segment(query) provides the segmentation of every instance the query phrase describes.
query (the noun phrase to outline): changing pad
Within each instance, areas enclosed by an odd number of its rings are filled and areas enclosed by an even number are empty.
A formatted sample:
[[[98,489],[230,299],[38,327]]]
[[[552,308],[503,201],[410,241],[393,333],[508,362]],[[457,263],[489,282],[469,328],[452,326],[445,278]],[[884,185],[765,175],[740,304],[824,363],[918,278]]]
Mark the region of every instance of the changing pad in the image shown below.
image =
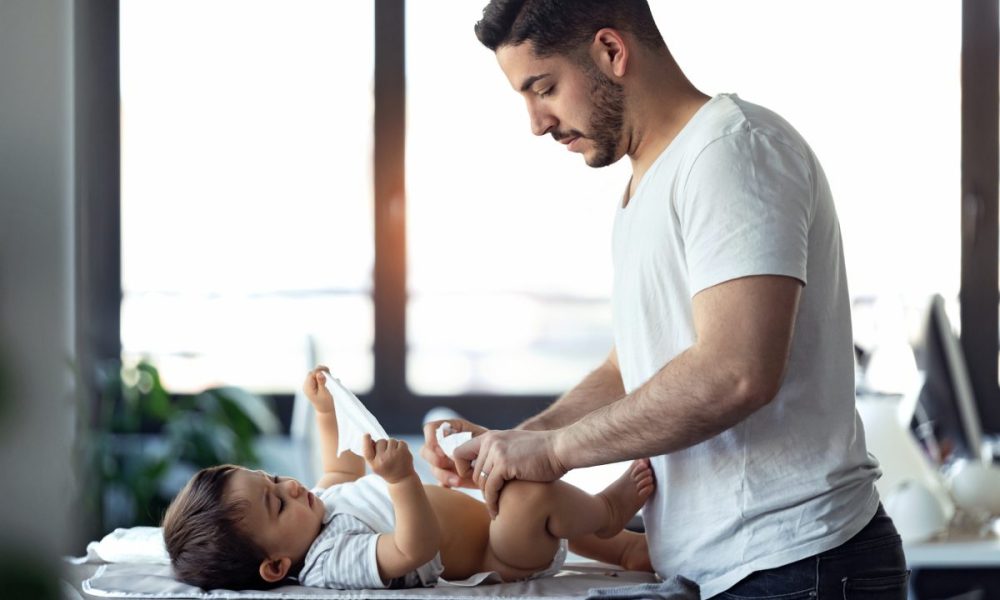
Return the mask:
[[[337,590],[288,585],[264,591],[255,590],[243,591],[218,590],[208,591],[182,583],[173,578],[169,565],[114,563],[101,565],[93,576],[83,582],[82,589],[87,594],[104,598],[157,599],[175,598],[194,599],[280,599],[284,600],[349,599],[417,599],[437,597],[472,600],[519,598],[546,600],[580,598],[587,595],[588,590],[595,588],[656,582],[656,577],[651,573],[628,571],[594,562],[566,564],[557,576],[532,581],[465,587],[439,585],[435,587],[391,590]]]

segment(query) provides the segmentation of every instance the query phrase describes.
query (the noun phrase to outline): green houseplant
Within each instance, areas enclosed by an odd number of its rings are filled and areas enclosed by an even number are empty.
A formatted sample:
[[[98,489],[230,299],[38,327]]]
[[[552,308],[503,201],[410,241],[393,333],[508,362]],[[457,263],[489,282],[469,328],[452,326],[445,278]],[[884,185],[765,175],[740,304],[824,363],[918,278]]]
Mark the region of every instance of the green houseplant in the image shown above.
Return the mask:
[[[157,369],[146,361],[133,366],[116,365],[104,371],[99,425],[92,438],[92,461],[99,490],[96,496],[101,534],[114,528],[141,525],[158,525],[171,499],[191,475],[200,468],[226,463],[233,463],[253,467],[258,465],[259,459],[254,449],[254,440],[259,434],[275,434],[281,427],[270,406],[264,399],[235,387],[211,388],[194,395],[172,396],[163,386]]]

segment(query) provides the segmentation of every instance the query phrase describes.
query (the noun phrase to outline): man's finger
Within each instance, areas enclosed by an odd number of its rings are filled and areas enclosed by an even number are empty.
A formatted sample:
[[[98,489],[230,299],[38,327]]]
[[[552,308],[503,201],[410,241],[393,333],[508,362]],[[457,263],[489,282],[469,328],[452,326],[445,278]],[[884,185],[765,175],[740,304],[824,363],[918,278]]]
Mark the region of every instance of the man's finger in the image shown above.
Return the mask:
[[[468,460],[455,459],[453,462],[455,467],[455,471],[459,477],[464,478],[471,479],[475,482],[474,476],[471,472],[471,466]]]
[[[425,441],[425,448],[435,448],[439,446],[436,438],[436,430],[442,421],[431,421],[424,424],[423,430]]]
[[[433,447],[429,442],[425,442],[425,445],[421,447],[420,454],[428,463],[435,467],[450,470],[453,465],[452,460],[445,455],[435,440]]]
[[[460,477],[455,471],[432,468],[432,472],[441,484],[447,487],[478,488],[478,486],[468,477]]]
[[[483,440],[487,437],[484,435],[474,437],[456,448],[453,454],[456,461],[461,460],[469,462],[476,458],[479,454]]]
[[[495,519],[498,515],[499,510],[498,505],[500,492],[506,481],[501,472],[493,472],[488,475],[483,491],[484,498],[488,508],[491,518]]]

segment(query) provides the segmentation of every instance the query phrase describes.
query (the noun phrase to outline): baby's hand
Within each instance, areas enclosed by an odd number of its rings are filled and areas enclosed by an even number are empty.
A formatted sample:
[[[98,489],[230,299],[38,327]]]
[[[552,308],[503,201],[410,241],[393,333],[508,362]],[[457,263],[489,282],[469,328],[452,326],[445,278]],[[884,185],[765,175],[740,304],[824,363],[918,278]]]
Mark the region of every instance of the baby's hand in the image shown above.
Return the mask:
[[[374,473],[383,478],[387,483],[392,484],[403,480],[410,476],[416,476],[411,455],[406,443],[396,439],[380,440],[374,443],[369,434],[365,434],[364,443],[364,458]]]
[[[325,384],[325,378],[329,373],[328,367],[319,364],[317,367],[308,373],[303,386],[303,390],[314,407],[317,413],[329,413],[334,411],[333,398]]]

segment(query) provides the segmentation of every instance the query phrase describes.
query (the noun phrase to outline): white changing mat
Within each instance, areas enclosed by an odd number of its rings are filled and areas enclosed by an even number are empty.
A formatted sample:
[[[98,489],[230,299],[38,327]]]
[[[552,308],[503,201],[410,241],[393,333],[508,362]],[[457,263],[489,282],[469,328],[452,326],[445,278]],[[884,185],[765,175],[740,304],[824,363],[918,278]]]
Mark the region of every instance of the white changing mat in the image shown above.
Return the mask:
[[[350,599],[416,599],[444,597],[456,600],[479,600],[517,598],[548,600],[579,598],[587,595],[588,590],[595,588],[656,582],[655,576],[650,573],[627,571],[594,562],[566,564],[557,576],[530,581],[469,587],[458,587],[442,584],[429,588],[353,590],[338,590],[288,585],[265,591],[252,590],[246,591],[215,590],[207,592],[174,579],[169,566],[161,565],[122,563],[101,565],[93,576],[83,582],[82,589],[86,594],[105,598],[158,599],[175,598],[211,600],[220,599],[279,599],[283,600]]]

